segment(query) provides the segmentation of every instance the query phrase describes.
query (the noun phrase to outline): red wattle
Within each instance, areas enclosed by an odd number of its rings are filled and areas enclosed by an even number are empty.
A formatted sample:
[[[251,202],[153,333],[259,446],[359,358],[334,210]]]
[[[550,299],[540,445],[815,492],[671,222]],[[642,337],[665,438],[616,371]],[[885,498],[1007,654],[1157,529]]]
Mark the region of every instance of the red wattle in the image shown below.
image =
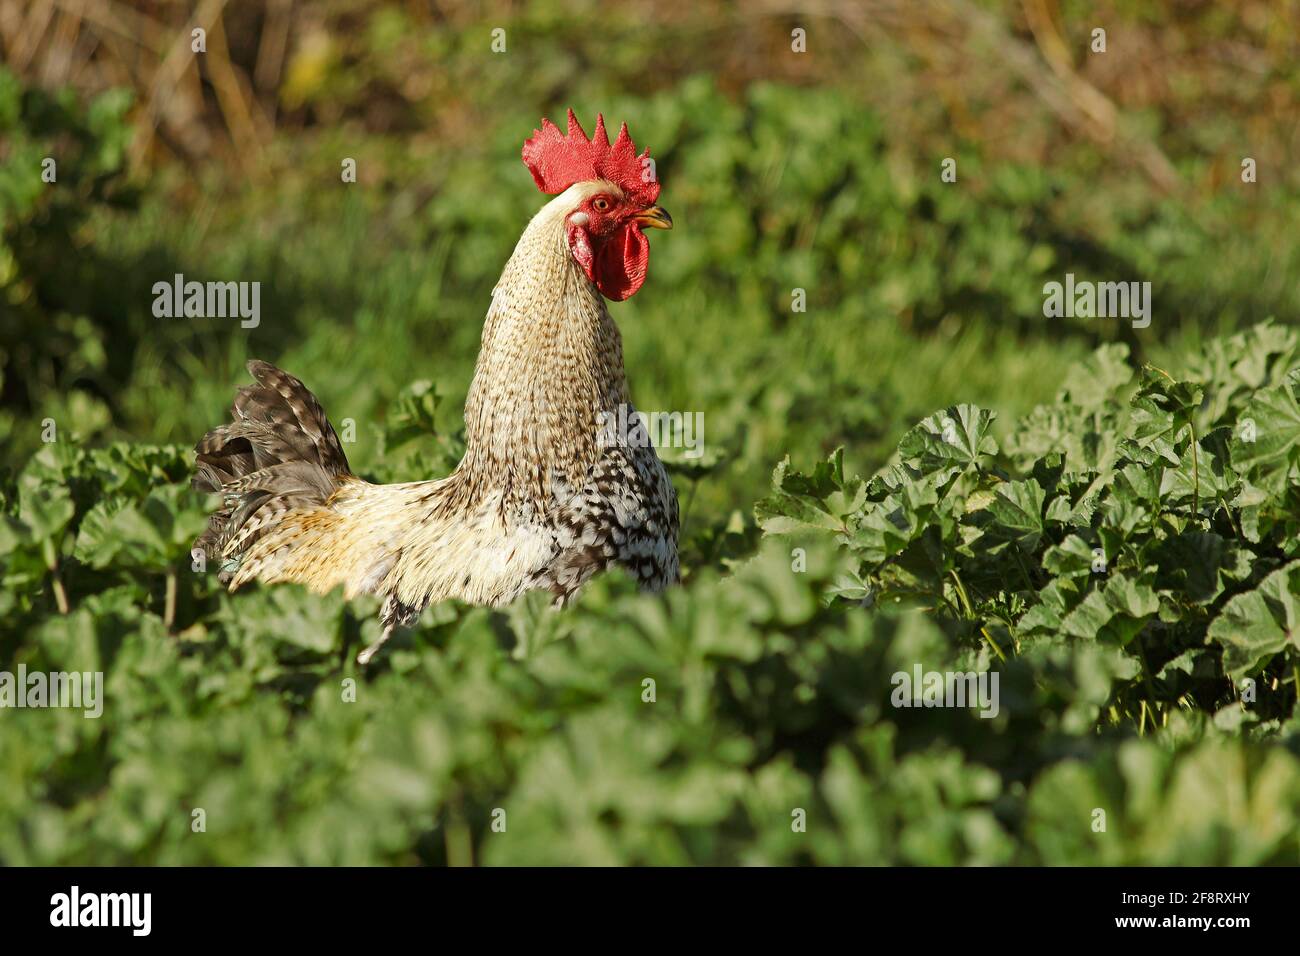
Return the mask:
[[[614,301],[623,301],[635,293],[644,282],[648,271],[649,244],[638,223],[629,222],[607,239],[596,252],[592,278],[600,292],[607,298]]]

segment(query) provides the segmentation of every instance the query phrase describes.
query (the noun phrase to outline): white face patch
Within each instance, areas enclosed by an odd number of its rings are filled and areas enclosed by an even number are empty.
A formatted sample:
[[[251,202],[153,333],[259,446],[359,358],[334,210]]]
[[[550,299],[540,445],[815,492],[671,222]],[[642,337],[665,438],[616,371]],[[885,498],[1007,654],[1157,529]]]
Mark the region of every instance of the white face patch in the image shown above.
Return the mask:
[[[571,234],[570,239],[571,254],[591,279],[591,270],[594,254],[587,235],[585,231],[578,229]]]
[[[573,224],[579,226],[586,226],[590,221],[587,213],[579,211],[572,215],[569,220]]]

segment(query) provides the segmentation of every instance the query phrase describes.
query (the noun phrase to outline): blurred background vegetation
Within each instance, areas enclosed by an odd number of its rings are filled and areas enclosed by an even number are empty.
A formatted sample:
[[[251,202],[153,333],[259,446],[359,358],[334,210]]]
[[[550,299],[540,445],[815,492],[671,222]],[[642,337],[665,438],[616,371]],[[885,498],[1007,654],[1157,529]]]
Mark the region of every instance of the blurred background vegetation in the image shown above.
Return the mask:
[[[79,438],[191,442],[220,417],[250,355],[290,367],[318,392],[333,417],[359,422],[353,462],[378,467],[378,420],[408,382],[431,378],[442,396],[439,425],[454,434],[490,290],[518,234],[540,202],[517,150],[541,116],[603,111],[653,150],[678,229],[656,240],[651,282],[617,310],[638,406],[705,412],[706,443],[729,461],[699,488],[696,517],[748,504],[765,486],[772,463],[787,451],[804,460],[844,443],[856,468],[875,468],[910,422],[958,398],[1003,408],[1005,422],[1053,394],[1065,366],[1104,340],[1126,340],[1140,359],[1194,346],[1205,337],[1271,316],[1290,321],[1300,295],[1294,227],[1300,208],[1297,3],[824,0],[797,5],[773,2],[490,3],[273,0],[263,3],[0,1],[0,310],[0,442],[13,462],[36,448],[45,416]],[[1138,334],[1121,321],[1044,319],[1041,284],[1062,274],[1153,283],[1153,325]],[[231,320],[154,319],[151,286],[180,272],[188,278],[262,282],[262,325],[247,331]],[[58,159],[57,186],[39,181],[42,157]],[[942,158],[957,159],[958,183],[940,182]],[[1241,182],[1242,157],[1257,161],[1258,183]],[[791,312],[793,288],[807,289],[808,312]],[[1106,53],[1090,53],[1092,29],[1106,29]],[[356,159],[358,182],[341,182],[342,159]],[[206,53],[191,52],[192,28],[206,29]],[[806,30],[807,53],[791,51],[793,29]],[[491,51],[493,29],[505,29],[506,52]]]

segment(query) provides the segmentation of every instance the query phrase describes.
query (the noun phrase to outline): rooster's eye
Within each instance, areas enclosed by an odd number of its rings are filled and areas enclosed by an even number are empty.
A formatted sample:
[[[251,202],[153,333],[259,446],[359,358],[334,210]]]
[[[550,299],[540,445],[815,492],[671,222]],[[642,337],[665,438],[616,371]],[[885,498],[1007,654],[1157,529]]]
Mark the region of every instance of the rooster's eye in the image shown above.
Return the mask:
[[[608,200],[602,197],[597,197],[593,203],[593,207],[597,210],[603,212],[609,210],[610,204]]]

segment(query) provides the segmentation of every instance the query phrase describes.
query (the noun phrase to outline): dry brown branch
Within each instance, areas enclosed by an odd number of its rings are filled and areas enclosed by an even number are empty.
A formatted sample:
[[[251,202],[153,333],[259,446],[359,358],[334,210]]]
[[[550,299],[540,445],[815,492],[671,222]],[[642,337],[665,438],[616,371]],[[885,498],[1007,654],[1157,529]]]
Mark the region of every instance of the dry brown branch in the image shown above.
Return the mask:
[[[74,10],[87,22],[102,32],[108,32],[135,43],[143,45],[160,54],[165,48],[165,30],[157,20],[126,5],[112,0],[55,0],[56,5],[66,10]]]
[[[193,67],[192,30],[198,27],[210,32],[213,23],[226,5],[226,0],[201,0],[189,24],[179,32],[170,45],[151,83],[144,106],[145,120],[137,129],[130,152],[132,167],[138,167],[152,144],[158,125],[168,113],[172,98],[183,74]]]
[[[219,12],[209,32],[207,54],[204,63],[217,97],[218,103],[235,146],[237,160],[245,169],[246,173],[254,173],[258,168],[257,160],[261,152],[263,138],[253,117],[257,106],[251,95],[246,95],[236,70],[231,64],[223,20]],[[263,117],[262,126],[267,125]]]
[[[11,67],[15,72],[22,73],[29,66],[39,49],[54,14],[54,5],[52,0],[37,0],[29,9],[10,48],[8,59]]]
[[[900,143],[922,137],[985,143],[990,155],[1050,164],[1050,151],[1082,140],[1141,173],[1165,193],[1185,188],[1163,149],[1171,147],[1134,121],[1140,110],[1174,130],[1206,108],[1234,116],[1259,156],[1279,164],[1297,138],[1293,31],[1286,30],[1288,13],[1272,10],[1264,0],[1244,0],[1235,24],[1202,29],[1193,11],[1189,27],[1176,17],[1157,25],[1122,17],[1127,38],[1103,59],[1088,56],[1053,0],[817,0],[626,0],[660,28],[658,35],[689,38],[660,50],[665,79],[711,69],[720,87],[732,95],[757,80],[850,87],[888,123]],[[364,27],[377,13],[400,9],[414,32],[476,29],[485,12],[477,0],[247,0],[237,5],[221,0],[0,0],[0,58],[25,82],[49,87],[69,84],[86,96],[117,85],[132,87],[138,103],[130,159],[136,169],[169,152],[191,162],[211,158],[244,166],[256,159],[282,123],[314,127],[363,116],[377,128],[411,129],[414,120],[432,135],[464,135],[482,119],[461,88],[474,59],[460,52],[448,63],[432,64],[417,36],[399,54],[413,66],[409,75],[377,61]],[[310,83],[343,83],[347,97],[284,98],[286,78],[307,76],[292,66],[294,58],[326,73]],[[811,51],[807,57],[782,56],[793,24],[808,26]],[[209,32],[209,53],[195,60],[189,33],[197,25]],[[331,60],[313,65],[307,38],[327,38]],[[561,54],[577,41],[577,33],[549,38]],[[1213,105],[1186,91],[1213,91]]]
[[[1156,143],[1148,139],[1118,134],[1118,111],[1113,102],[1079,76],[1073,67],[1068,48],[1057,27],[1047,0],[1022,0],[1026,17],[1038,47],[1077,112],[1085,121],[1085,132],[1100,145],[1106,146],[1118,140],[1121,147],[1132,153],[1146,174],[1159,189],[1167,194],[1179,191],[1182,184],[1175,169]]]
[[[287,49],[293,11],[293,0],[269,0],[267,15],[267,22],[260,38],[254,74],[254,81],[257,89],[268,97],[273,117],[276,104],[276,93],[282,74]]]
[[[1068,50],[1043,0],[1022,0],[1036,44],[1029,44],[1010,33],[999,17],[965,0],[945,0],[922,4],[885,0],[812,0],[796,5],[787,0],[760,0],[756,7],[768,16],[824,17],[837,21],[857,36],[873,35],[886,42],[902,43],[924,55],[934,40],[954,48],[958,58],[987,65],[988,70],[1010,72],[1065,125],[1101,147],[1132,158],[1160,191],[1173,194],[1183,187],[1177,173],[1156,142],[1121,132],[1117,109],[1112,101],[1077,75],[1070,63]]]

